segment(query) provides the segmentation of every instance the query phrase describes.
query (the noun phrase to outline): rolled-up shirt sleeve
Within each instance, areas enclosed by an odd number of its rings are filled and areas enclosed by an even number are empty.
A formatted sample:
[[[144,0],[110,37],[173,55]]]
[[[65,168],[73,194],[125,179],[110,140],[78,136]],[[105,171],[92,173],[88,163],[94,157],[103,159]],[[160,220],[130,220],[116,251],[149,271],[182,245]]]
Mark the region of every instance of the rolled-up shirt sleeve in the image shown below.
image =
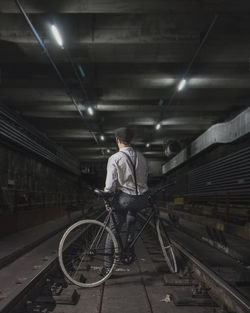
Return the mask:
[[[115,162],[111,156],[108,161],[107,168],[107,174],[106,178],[105,189],[103,189],[107,192],[113,192],[116,190],[118,177],[117,170],[117,168]]]

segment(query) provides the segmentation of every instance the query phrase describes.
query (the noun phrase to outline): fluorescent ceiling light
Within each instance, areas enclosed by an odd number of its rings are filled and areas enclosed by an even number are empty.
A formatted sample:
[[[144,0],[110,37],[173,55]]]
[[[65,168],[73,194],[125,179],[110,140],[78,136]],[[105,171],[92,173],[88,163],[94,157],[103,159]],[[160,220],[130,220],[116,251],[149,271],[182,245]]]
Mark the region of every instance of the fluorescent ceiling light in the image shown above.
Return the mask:
[[[146,147],[149,148],[150,146],[149,142],[148,144],[147,142]]]
[[[94,115],[94,111],[92,107],[88,107],[87,112],[88,110],[89,115],[93,116]]]
[[[161,124],[159,123],[158,123],[155,128],[157,129],[155,130],[159,130],[161,128]]]
[[[104,135],[101,135],[100,138],[103,142],[105,139]]]
[[[55,39],[56,39],[57,42],[59,46],[63,47],[63,41],[59,32],[55,25],[51,25],[51,29]]]
[[[182,79],[179,84],[177,88],[178,90],[179,91],[180,91],[185,87],[186,83],[186,79]]]

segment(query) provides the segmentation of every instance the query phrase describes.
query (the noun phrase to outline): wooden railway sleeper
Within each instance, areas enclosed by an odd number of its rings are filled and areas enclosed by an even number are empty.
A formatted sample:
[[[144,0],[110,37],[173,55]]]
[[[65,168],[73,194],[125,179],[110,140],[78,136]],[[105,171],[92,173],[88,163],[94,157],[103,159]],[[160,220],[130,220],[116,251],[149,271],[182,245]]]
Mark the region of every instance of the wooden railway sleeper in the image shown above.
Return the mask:
[[[192,297],[195,298],[210,298],[210,294],[209,296],[208,292],[210,289],[209,287],[208,289],[204,283],[200,281],[199,283],[198,281],[198,284],[193,285],[192,292]]]

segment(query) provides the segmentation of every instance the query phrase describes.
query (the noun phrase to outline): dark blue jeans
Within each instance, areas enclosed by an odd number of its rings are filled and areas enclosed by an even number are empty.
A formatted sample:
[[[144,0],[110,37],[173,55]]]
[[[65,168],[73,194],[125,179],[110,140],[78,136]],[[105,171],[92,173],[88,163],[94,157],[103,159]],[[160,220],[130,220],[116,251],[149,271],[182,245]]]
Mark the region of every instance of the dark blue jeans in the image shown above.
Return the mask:
[[[148,206],[148,191],[142,195],[130,195],[120,191],[116,192],[116,193],[112,202],[112,211],[109,222],[108,226],[114,234],[116,238],[120,232],[123,225],[126,221],[127,227],[127,236],[125,245],[127,245],[133,241],[135,232],[135,226],[137,213]],[[114,249],[113,243],[109,235],[106,237],[105,247],[104,266],[108,268],[112,266],[113,261]]]

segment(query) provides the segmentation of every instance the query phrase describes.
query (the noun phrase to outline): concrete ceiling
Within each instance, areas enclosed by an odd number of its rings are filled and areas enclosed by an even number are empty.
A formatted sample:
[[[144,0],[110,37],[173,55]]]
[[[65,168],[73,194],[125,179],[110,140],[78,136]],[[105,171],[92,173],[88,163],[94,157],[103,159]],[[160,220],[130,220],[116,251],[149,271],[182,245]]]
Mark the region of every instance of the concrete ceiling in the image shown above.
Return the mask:
[[[202,0],[171,0],[96,0],[46,1],[22,0],[21,3],[46,46],[72,92],[84,115],[84,120],[80,116],[16,5],[14,1],[0,0],[0,100],[17,111],[26,119],[82,161],[99,161],[107,157],[106,148],[116,151],[113,135],[114,128],[129,125],[136,130],[135,145],[150,159],[166,160],[163,154],[163,142],[167,139],[177,139],[184,145],[188,143],[216,122],[225,120],[249,105],[250,87],[249,59],[250,53],[250,1]],[[85,74],[82,83],[88,94],[89,103],[96,109],[93,117],[88,116],[86,109],[87,102],[64,51],[58,47],[51,34],[50,25],[53,21],[58,26],[65,43],[65,50],[70,54],[75,65],[81,65]],[[186,88],[172,97],[189,64],[215,15],[219,14],[217,20],[195,60],[188,74]],[[105,134],[106,140],[97,144],[89,131],[91,128],[98,138],[101,133]],[[154,127],[158,121],[162,121],[162,128],[157,132]],[[149,148],[144,147],[147,142],[151,144]]]

